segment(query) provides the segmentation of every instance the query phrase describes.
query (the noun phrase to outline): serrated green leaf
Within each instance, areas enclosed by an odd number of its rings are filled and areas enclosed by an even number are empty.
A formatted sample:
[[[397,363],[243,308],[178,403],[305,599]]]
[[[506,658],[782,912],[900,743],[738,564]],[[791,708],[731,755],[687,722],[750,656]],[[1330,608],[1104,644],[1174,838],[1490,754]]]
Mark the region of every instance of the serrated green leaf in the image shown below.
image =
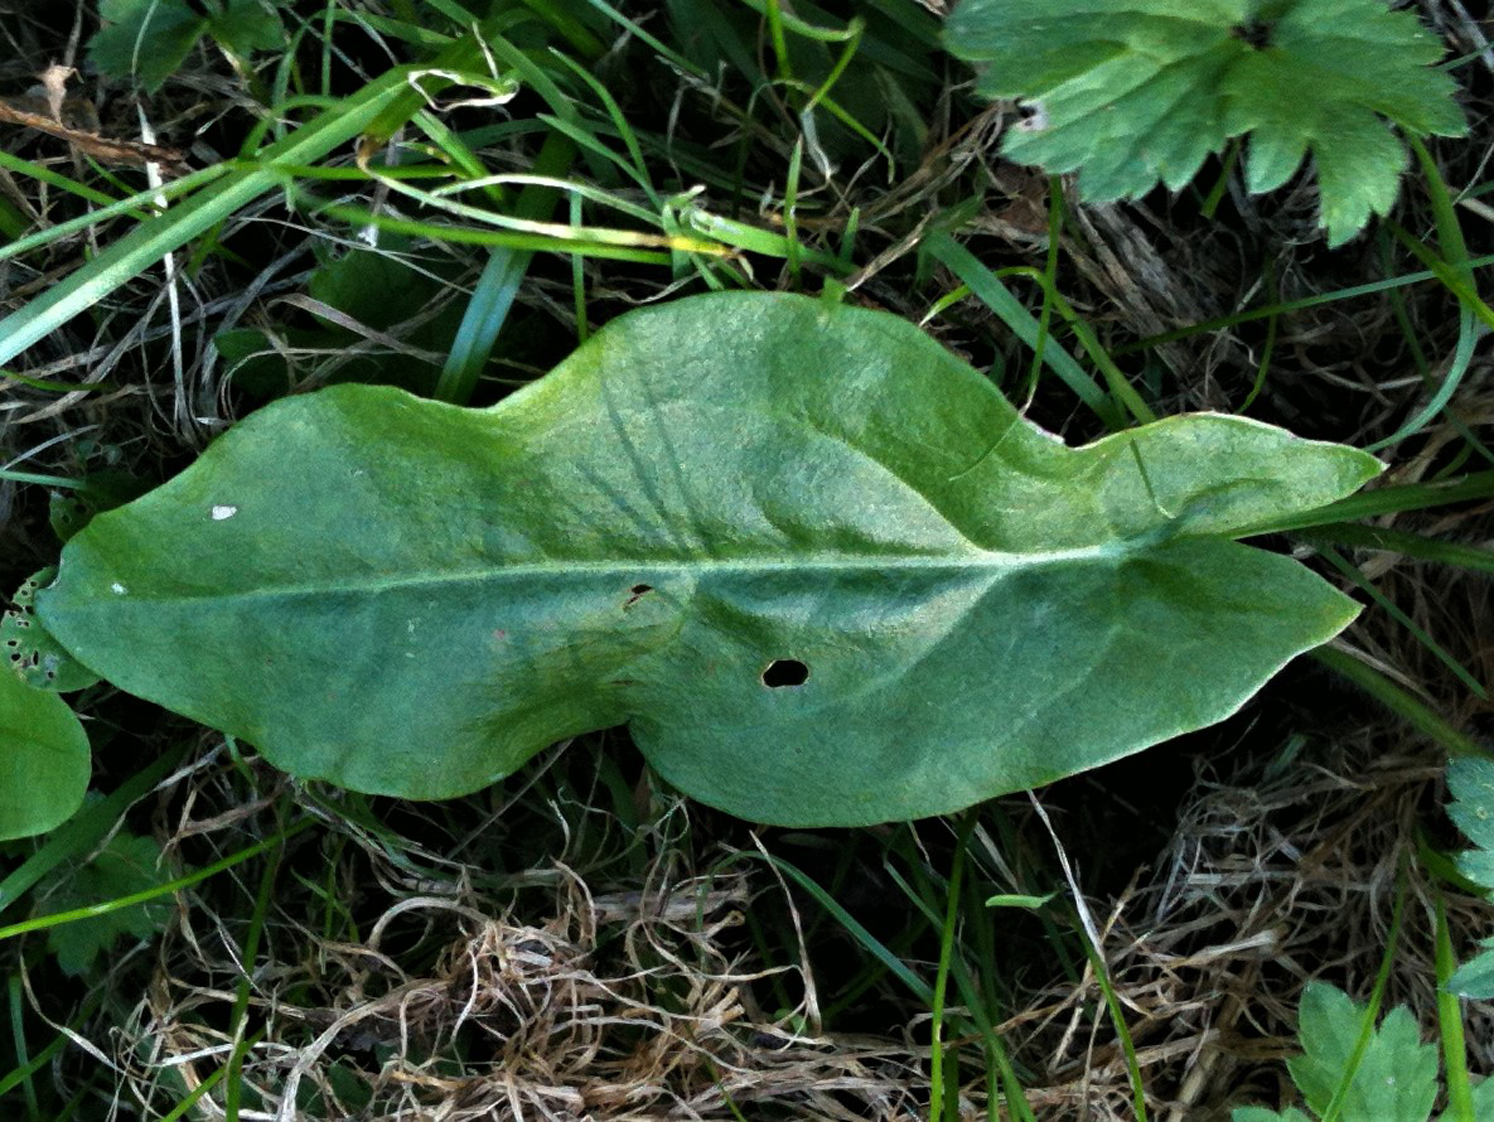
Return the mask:
[[[1457,867],[1463,876],[1484,887],[1494,890],[1494,760],[1470,756],[1450,759],[1446,771],[1446,782],[1453,801],[1445,808],[1449,818],[1475,847],[1458,855]]]
[[[57,695],[33,689],[8,670],[0,667],[0,840],[31,836],[53,829],[72,815],[84,799],[91,773],[91,758],[87,736],[73,711]]]
[[[35,616],[34,592],[54,580],[56,567],[48,567],[29,577],[12,597],[12,608],[0,615],[0,658],[31,688],[59,693],[80,690],[97,683],[98,677],[75,660],[47,631]]]
[[[89,863],[67,872],[63,886],[45,897],[48,913],[60,913],[152,889],[170,878],[157,868],[162,851],[152,839],[120,832]],[[86,973],[98,957],[124,935],[146,940],[162,928],[170,916],[171,902],[165,899],[118,909],[56,925],[48,930],[48,947],[64,972],[76,976]]]
[[[1457,870],[1469,880],[1485,888],[1494,889],[1494,760],[1470,756],[1450,759],[1446,771],[1447,786],[1453,801],[1446,807],[1447,815],[1476,848],[1457,854]],[[1460,966],[1448,980],[1446,989],[1463,997],[1480,1000],[1494,998],[1494,938],[1482,940],[1483,952]]]
[[[245,59],[254,52],[274,50],[284,46],[284,26],[275,8],[280,6],[280,0],[270,3],[265,0],[226,0],[220,13],[209,19],[208,34],[235,55]]]
[[[1471,1099],[1475,1119],[1494,1118],[1494,1078],[1486,1078],[1473,1086]],[[1461,1122],[1450,1109],[1439,1116],[1439,1122]]]
[[[629,314],[606,327],[549,375],[488,410],[465,410],[378,387],[342,386],[272,404],[220,438],[190,470],[141,500],[98,518],[65,548],[58,583],[38,595],[41,619],[75,655],[120,686],[243,738],[285,769],[367,791],[436,799],[482,788],[561,737],[627,722],[649,761],[688,794],[748,818],[792,825],[864,823],[939,813],[1095,766],[1232,713],[1287,660],[1345,627],[1357,606],[1296,562],[1227,540],[1242,527],[1343,496],[1380,470],[1372,457],[1233,416],[1177,416],[1073,450],[1025,422],[989,382],[901,318],[782,294],[720,293]]]
[[[100,5],[101,29],[89,40],[89,57],[101,72],[112,77],[134,77],[147,92],[155,92],[178,69],[207,26],[207,21],[179,0],[102,0]]]
[[[1483,939],[1480,944],[1484,949],[1481,953],[1461,965],[1448,979],[1444,989],[1461,997],[1477,1000],[1486,1000],[1494,998],[1494,937]]]
[[[1415,1019],[1404,1007],[1397,1007],[1373,1030],[1341,1105],[1340,1122],[1427,1122],[1438,1090],[1438,1057],[1435,1045],[1422,1043]],[[1367,1007],[1354,1002],[1342,991],[1327,983],[1314,982],[1304,990],[1299,1009],[1299,1038],[1305,1053],[1287,1061],[1288,1069],[1311,1111],[1322,1117],[1345,1077],[1358,1042]]]
[[[1443,48],[1410,11],[1390,11],[1382,0],[1211,0],[1183,5],[1170,0],[965,0],[947,23],[947,42],[956,56],[986,64],[978,88],[989,97],[1021,98],[1037,109],[1034,118],[1009,130],[1002,149],[1007,156],[1061,173],[1078,170],[1081,193],[1094,202],[1137,197],[1161,183],[1174,191],[1192,180],[1204,160],[1233,136],[1250,135],[1245,181],[1252,192],[1263,192],[1284,185],[1310,153],[1318,170],[1323,222],[1331,245],[1339,245],[1393,204],[1407,153],[1386,122],[1415,135],[1460,135],[1466,127],[1449,75],[1430,67]]]
[[[147,91],[154,92],[178,69],[202,35],[208,34],[242,58],[257,49],[273,49],[283,42],[283,27],[275,10],[258,0],[225,0],[215,15],[206,18],[182,0],[102,0],[100,6],[101,28],[89,41],[90,60],[104,73],[112,77],[133,76]]]

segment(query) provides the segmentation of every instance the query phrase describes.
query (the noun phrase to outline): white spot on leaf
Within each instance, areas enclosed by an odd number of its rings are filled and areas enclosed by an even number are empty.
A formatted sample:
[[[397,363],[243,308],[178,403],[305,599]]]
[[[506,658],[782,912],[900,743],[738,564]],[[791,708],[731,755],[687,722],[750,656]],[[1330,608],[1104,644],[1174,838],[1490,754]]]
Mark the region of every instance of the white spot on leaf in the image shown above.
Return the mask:
[[[212,506],[211,516],[214,521],[222,521],[233,517],[238,511],[237,506],[231,505],[221,504]]]
[[[1046,130],[1051,122],[1045,105],[1039,101],[1031,100],[1019,103],[1021,108],[1027,112],[1027,117],[1017,122],[1015,127],[1021,131],[1035,132]]]
[[[126,594],[127,590],[125,586],[118,582],[111,583],[111,591],[118,595],[122,595]]]

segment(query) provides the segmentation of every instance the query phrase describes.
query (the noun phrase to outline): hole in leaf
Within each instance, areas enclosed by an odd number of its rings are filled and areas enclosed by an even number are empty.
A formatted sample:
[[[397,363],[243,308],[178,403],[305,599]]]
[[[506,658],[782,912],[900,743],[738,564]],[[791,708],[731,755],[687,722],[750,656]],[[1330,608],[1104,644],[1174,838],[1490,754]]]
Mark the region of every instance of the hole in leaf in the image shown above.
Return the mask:
[[[773,661],[763,672],[761,678],[764,685],[770,688],[776,688],[800,686],[806,682],[809,676],[809,668],[805,663],[794,659],[779,659]]]
[[[1049,116],[1045,106],[1039,101],[1023,101],[1018,105],[1023,114],[1014,127],[1021,131],[1041,131],[1047,128],[1050,122]]]
[[[629,608],[635,603],[644,595],[653,591],[653,587],[645,583],[639,583],[632,586],[629,590],[630,595],[623,605],[624,609]]]
[[[1264,49],[1270,45],[1270,26],[1264,23],[1254,22],[1235,27],[1231,30],[1231,34],[1251,47],[1257,49]]]

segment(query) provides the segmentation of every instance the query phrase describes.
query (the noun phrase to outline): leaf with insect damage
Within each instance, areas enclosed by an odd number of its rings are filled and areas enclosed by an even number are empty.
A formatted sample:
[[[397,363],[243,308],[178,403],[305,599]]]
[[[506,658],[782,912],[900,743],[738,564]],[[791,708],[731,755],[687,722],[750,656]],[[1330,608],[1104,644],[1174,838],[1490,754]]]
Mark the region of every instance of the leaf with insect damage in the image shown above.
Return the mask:
[[[1298,562],[1230,540],[1247,527],[1347,495],[1381,468],[1372,457],[1234,416],[1181,415],[1072,449],[1026,422],[986,379],[901,318],[782,294],[720,292],[631,313],[610,324],[548,375],[485,411],[423,401],[389,387],[341,386],[271,404],[221,437],[190,470],[138,501],[99,516],[64,548],[58,582],[37,594],[40,619],[80,661],[118,685],[253,743],[282,768],[365,791],[434,799],[480,789],[560,738],[625,722],[654,767],[688,794],[751,819],[792,824],[865,823],[935,814],[1069,775],[1230,715],[1290,657],[1335,635],[1358,608]]]

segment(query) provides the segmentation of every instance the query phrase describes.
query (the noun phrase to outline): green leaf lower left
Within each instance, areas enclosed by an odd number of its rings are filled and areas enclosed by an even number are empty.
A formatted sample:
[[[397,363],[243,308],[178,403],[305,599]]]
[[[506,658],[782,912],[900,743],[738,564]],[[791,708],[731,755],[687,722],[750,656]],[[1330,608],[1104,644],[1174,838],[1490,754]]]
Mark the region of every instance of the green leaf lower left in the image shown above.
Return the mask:
[[[48,832],[71,816],[82,803],[91,773],[89,741],[81,724],[69,706],[57,695],[32,689],[11,672],[0,667],[0,841]]]

